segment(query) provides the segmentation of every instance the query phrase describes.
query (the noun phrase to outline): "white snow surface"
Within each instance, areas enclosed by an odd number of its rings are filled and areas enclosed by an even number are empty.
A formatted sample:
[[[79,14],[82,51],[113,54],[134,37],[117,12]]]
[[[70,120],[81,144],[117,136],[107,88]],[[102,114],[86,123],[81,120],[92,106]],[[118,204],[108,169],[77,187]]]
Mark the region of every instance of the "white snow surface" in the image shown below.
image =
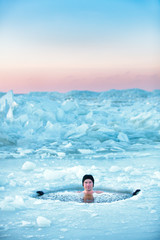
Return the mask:
[[[0,238],[5,240],[40,239],[55,240],[59,239],[72,240],[92,239],[107,240],[160,240],[160,202],[159,198],[160,184],[160,90],[149,92],[137,89],[119,91],[115,90],[104,92],[73,91],[66,93],[49,92],[43,93],[15,94],[11,91],[7,93],[0,93],[0,217]],[[127,199],[109,203],[84,203],[73,201],[63,202],[58,200],[35,198],[36,191],[50,191],[65,188],[66,190],[71,188],[77,191],[82,189],[81,182],[84,174],[92,174],[95,179],[95,189],[122,191],[134,192],[137,188],[142,190],[139,194]]]
[[[37,220],[37,225],[40,227],[50,227],[51,223],[52,222],[48,219],[44,217],[40,216],[38,216],[36,222]]]

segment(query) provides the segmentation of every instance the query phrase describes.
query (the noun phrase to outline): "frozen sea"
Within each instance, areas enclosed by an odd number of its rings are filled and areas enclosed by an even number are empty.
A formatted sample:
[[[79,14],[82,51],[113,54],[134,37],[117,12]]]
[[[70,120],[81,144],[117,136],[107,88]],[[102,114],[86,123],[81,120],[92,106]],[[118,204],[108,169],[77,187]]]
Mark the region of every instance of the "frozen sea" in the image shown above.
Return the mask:
[[[120,90],[114,90],[103,92],[73,91],[67,93],[49,92],[35,92],[27,94],[15,94],[11,91],[4,93],[0,93],[0,239],[7,240],[37,239],[58,240],[62,239],[71,240],[85,240],[89,239],[108,240],[160,240],[160,90],[149,92],[138,89]],[[61,201],[61,199],[43,198],[35,197],[36,191],[52,192],[64,189],[65,194],[74,195],[76,191],[82,189],[81,182],[82,178],[85,173],[94,175],[96,189],[101,189],[111,192],[132,192],[138,189],[142,189],[139,194],[130,198],[109,202],[102,202],[86,203],[75,201],[74,197],[69,201]]]

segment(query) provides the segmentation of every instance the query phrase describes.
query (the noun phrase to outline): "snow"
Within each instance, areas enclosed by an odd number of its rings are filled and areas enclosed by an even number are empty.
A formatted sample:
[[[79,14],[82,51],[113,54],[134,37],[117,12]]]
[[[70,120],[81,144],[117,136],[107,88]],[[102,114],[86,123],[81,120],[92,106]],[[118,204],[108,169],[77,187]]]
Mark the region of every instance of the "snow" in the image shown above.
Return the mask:
[[[17,207],[25,207],[25,204],[22,196],[15,196],[15,198],[13,202],[13,205]]]
[[[113,166],[108,170],[111,172],[116,172],[120,171],[120,168],[117,166]]]
[[[44,217],[40,216],[38,216],[36,220],[38,226],[41,227],[50,227],[51,223],[51,221]]]
[[[160,153],[160,111],[159,107],[160,99],[160,90],[149,92],[136,89],[121,91],[114,90],[106,92],[82,92],[76,91],[65,93],[33,93],[16,95],[11,91],[7,93],[0,93],[0,217],[0,239],[12,240],[31,239],[46,239],[50,240],[63,239],[68,240],[97,239],[120,240],[124,239],[131,240],[159,240],[160,234],[159,226],[160,218],[159,192],[160,188],[160,163],[159,159]],[[136,196],[119,201],[103,203],[85,203],[74,201],[62,201],[58,199],[44,198],[35,198],[36,191],[43,191],[47,193],[63,189],[67,192],[69,188],[71,196],[75,196],[75,191],[82,190],[82,178],[84,174],[92,174],[95,179],[95,189],[102,189],[107,191],[132,192],[138,189],[142,191]]]
[[[27,161],[23,164],[22,169],[22,170],[27,171],[28,171],[32,170],[36,168],[36,165],[33,163],[29,161]]]

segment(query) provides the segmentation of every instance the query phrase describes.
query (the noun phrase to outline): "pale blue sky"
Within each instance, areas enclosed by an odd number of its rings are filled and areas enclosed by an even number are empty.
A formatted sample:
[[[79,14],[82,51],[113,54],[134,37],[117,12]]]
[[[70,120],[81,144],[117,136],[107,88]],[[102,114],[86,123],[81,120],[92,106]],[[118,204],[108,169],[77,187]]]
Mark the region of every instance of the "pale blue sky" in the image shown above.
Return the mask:
[[[108,88],[112,88],[107,81],[108,78],[114,78],[115,83],[113,87],[116,87],[115,73],[119,82],[121,78],[126,78],[126,73],[129,73],[128,79],[132,79],[132,83],[131,87],[134,87],[133,80],[137,81],[136,76],[143,75],[143,83],[140,87],[145,83],[144,78],[146,75],[147,82],[152,80],[155,86],[152,88],[158,88],[159,80],[159,75],[160,49],[159,45],[160,39],[160,0],[29,0],[25,1],[21,0],[0,0],[0,49],[1,53],[0,60],[1,70],[0,75],[8,81],[8,87],[14,79],[16,84],[16,77],[22,79],[23,74],[29,73],[28,79],[34,79],[34,85],[39,84],[37,79],[41,71],[48,74],[48,84],[57,85],[55,78],[66,81],[69,76],[80,81],[80,76],[83,85],[88,78],[91,84],[98,78],[103,78],[102,87]],[[122,84],[124,88],[128,88],[129,84],[125,86],[127,79]],[[69,81],[66,85],[70,84],[71,90],[73,81]],[[74,82],[74,88],[80,88],[80,83],[77,86]],[[13,70],[12,81],[10,74]],[[17,74],[21,72],[21,77]],[[153,81],[153,75],[156,80]],[[27,82],[26,76],[24,82]],[[89,88],[89,84],[85,86]],[[116,88],[120,88],[119,84]]]

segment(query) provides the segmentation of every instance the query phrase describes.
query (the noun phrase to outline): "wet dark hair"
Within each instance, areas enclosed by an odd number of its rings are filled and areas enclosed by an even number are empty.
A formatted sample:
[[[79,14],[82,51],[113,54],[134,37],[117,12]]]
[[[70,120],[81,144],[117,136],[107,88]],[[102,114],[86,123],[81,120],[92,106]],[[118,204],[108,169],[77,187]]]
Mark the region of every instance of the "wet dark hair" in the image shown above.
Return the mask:
[[[92,175],[89,175],[87,174],[83,176],[82,181],[82,187],[84,185],[84,181],[87,179],[90,179],[93,183],[93,187],[94,185],[94,179]]]

